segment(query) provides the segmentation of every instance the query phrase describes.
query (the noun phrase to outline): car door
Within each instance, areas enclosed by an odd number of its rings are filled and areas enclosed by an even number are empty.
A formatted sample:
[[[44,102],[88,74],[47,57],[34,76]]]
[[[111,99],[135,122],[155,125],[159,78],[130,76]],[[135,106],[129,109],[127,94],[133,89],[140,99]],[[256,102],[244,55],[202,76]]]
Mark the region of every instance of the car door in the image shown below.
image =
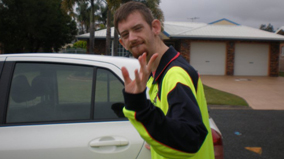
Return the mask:
[[[117,70],[113,70],[106,66],[94,66],[90,65],[74,64],[69,61],[64,63],[54,62],[25,61],[15,62],[11,61],[4,65],[3,73],[6,76],[0,80],[1,93],[5,99],[0,101],[1,112],[0,141],[0,150],[1,158],[10,159],[15,159],[19,158],[24,159],[64,159],[76,159],[80,158],[89,159],[97,158],[114,159],[136,158],[143,147],[143,141],[139,135],[133,127],[122,114],[123,100],[122,91],[123,85],[121,80],[116,74]]]

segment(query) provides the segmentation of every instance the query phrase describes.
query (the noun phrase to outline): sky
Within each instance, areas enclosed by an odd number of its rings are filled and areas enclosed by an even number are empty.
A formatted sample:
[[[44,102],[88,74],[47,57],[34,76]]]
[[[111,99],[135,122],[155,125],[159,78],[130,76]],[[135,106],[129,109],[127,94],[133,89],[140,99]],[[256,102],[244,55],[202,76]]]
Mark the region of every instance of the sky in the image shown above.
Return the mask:
[[[165,21],[185,21],[192,22],[190,21],[208,23],[216,21],[225,18],[238,24],[247,26],[255,28],[259,28],[261,24],[266,24],[264,25],[272,24],[275,30],[284,25],[284,0],[221,0],[161,0],[160,7],[164,13]]]

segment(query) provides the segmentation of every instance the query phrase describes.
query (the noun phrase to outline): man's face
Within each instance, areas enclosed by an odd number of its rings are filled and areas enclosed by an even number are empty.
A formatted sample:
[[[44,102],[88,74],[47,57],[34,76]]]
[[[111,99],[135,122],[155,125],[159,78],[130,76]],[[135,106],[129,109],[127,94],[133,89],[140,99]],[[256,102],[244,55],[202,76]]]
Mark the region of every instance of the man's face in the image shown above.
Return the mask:
[[[147,22],[143,19],[142,15],[138,12],[134,12],[128,16],[127,19],[118,23],[118,29],[120,33],[120,43],[123,45],[125,49],[130,51],[135,58],[137,58],[145,52],[146,52],[147,56],[147,60],[154,53],[150,52],[153,50],[154,36],[152,29]]]

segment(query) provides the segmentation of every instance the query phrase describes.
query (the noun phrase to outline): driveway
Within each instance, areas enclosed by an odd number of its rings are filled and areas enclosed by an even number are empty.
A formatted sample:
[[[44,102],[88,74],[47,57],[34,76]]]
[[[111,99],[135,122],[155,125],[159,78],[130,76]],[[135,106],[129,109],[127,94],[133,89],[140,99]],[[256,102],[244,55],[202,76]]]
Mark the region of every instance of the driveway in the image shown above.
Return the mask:
[[[274,77],[244,76],[217,76],[201,75],[201,78],[204,84],[213,88],[227,92],[241,97],[246,100],[249,105],[252,109],[267,110],[284,110],[284,77]]]

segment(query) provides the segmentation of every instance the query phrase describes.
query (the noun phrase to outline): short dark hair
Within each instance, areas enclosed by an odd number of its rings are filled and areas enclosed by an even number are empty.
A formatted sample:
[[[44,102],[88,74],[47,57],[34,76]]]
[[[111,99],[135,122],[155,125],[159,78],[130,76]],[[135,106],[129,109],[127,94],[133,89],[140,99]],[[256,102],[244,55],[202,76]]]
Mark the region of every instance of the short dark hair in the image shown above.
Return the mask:
[[[137,11],[141,14],[144,19],[149,25],[151,27],[154,19],[153,15],[150,9],[144,4],[140,2],[130,1],[120,6],[116,11],[114,17],[114,23],[115,27],[119,34],[121,34],[120,33],[118,29],[118,23],[124,20],[132,13],[136,11]]]

